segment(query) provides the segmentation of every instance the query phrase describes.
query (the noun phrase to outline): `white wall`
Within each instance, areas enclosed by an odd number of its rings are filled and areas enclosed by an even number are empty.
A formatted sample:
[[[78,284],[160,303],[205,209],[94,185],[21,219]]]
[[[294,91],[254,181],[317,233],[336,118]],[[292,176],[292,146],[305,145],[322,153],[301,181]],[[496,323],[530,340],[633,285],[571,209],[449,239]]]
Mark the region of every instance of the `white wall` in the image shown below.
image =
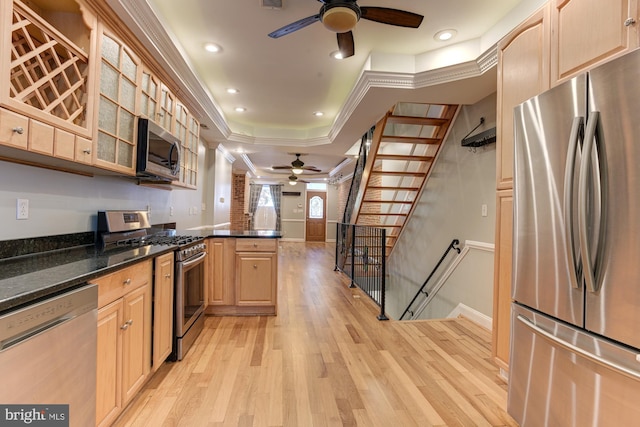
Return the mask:
[[[283,240],[294,241],[304,241],[305,237],[305,211],[306,197],[305,186],[299,183],[294,186],[286,184],[283,188],[283,192],[287,191],[294,192],[300,192],[300,196],[282,196],[281,201],[281,228]]]
[[[211,153],[214,157],[213,184],[213,224],[207,224],[219,229],[230,229],[231,196],[232,178],[232,157],[226,155],[223,151],[218,148]]]
[[[496,120],[496,95],[494,94],[471,106],[463,106],[443,146],[438,160],[414,211],[389,259],[387,270],[387,313],[393,318],[399,318],[406,306],[430,273],[451,241],[456,238],[462,242],[469,240],[493,244],[495,221],[495,143],[478,148],[474,151],[461,146],[461,141],[480,121],[481,116],[485,118],[485,124],[476,133],[494,127]],[[471,300],[472,308],[491,317],[493,272],[493,255],[474,255],[465,260],[464,266],[451,277],[445,288],[456,288],[455,294],[466,293],[465,287],[472,288],[476,298]],[[447,301],[452,295],[445,293],[431,303],[435,306],[443,304],[443,310],[453,309],[457,303]],[[487,205],[487,217],[481,215],[481,205]],[[444,317],[438,310],[437,317]]]
[[[132,209],[145,210],[148,206],[151,212],[151,223],[177,222],[178,228],[184,229],[201,225],[213,205],[206,204],[206,211],[201,211],[202,203],[206,203],[207,179],[211,172],[206,159],[210,155],[201,142],[199,149],[199,157],[198,190],[176,189],[170,191],[137,185],[134,178],[106,176],[87,177],[7,162],[0,162],[0,240],[4,240],[91,231],[95,231],[97,211],[102,210]],[[16,220],[16,202],[18,198],[29,200],[29,220]],[[173,215],[169,214],[173,206]]]

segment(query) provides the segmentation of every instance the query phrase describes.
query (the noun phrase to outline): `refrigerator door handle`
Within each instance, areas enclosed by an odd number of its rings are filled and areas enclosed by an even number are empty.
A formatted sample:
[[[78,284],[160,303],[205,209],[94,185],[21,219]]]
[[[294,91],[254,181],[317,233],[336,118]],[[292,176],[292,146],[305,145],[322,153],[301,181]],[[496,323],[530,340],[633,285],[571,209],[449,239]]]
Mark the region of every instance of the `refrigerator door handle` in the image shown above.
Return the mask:
[[[565,225],[565,231],[566,251],[567,261],[573,266],[576,279],[570,284],[574,288],[579,288],[578,277],[578,263],[576,259],[574,244],[573,209],[573,198],[574,192],[573,183],[575,175],[575,167],[578,148],[584,124],[584,117],[575,117],[573,120],[569,139],[568,152],[565,169],[564,184],[564,204],[563,208]]]
[[[640,380],[640,372],[635,371],[598,355],[585,350],[571,343],[561,339],[537,325],[527,318],[519,314],[516,318],[524,325],[543,337],[555,344],[568,350],[571,352],[579,354],[588,359],[596,363],[616,371],[624,375],[632,378],[636,380]]]
[[[593,146],[599,121],[599,112],[590,112],[590,116],[587,122],[582,154],[582,160],[580,168],[578,187],[578,220],[580,251],[583,269],[583,274],[588,292],[597,292],[597,288],[594,271],[594,265],[591,255],[591,249],[589,245],[589,229],[587,209],[587,202],[589,169],[592,159]],[[595,223],[599,225],[600,218],[597,218]]]

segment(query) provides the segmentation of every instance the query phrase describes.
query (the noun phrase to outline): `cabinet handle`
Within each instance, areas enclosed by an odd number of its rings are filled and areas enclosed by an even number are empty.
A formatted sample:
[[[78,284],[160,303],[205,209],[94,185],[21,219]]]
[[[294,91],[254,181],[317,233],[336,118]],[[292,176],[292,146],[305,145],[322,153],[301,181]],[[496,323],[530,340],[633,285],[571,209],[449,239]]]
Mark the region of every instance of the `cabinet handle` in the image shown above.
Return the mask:
[[[21,135],[24,133],[24,128],[22,127],[16,127],[12,129],[13,132]]]
[[[634,18],[630,17],[625,20],[624,25],[625,27],[629,27],[635,24],[636,22],[636,20]]]
[[[171,274],[167,273],[164,277],[168,279],[169,278],[171,277]]]
[[[91,154],[91,150],[89,149],[85,149],[81,151],[86,154]]]
[[[257,265],[255,263],[253,266],[254,269],[257,269]]]
[[[131,280],[132,279],[128,278],[123,282],[123,286],[124,285],[126,286],[131,284]]]
[[[253,246],[256,247],[258,246],[257,243],[254,243]]]
[[[122,330],[126,330],[127,329],[132,325],[133,321],[131,318],[130,320],[126,321],[121,327]]]

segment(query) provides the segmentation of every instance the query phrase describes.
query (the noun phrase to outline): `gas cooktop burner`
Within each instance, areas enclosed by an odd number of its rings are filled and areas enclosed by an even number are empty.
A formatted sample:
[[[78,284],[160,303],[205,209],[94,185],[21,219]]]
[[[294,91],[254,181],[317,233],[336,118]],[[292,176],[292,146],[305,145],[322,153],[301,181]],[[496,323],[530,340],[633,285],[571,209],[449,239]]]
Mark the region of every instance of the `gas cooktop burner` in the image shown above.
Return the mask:
[[[202,237],[191,236],[169,235],[151,235],[144,238],[140,239],[142,245],[174,245],[183,246],[195,242],[199,241],[203,239]]]
[[[175,245],[181,250],[189,248],[196,245],[205,239],[201,236],[185,235],[177,235],[175,229],[168,230],[154,229],[149,223],[148,216],[148,212],[142,211],[105,211],[103,212],[98,212],[98,232],[104,249],[108,249],[113,247],[124,248],[130,247],[134,248],[150,245]]]
[[[203,237],[197,236],[156,234],[158,235],[148,235],[122,239],[122,240],[115,240],[115,246],[122,247],[139,247],[149,245],[176,245],[180,247],[204,240]]]

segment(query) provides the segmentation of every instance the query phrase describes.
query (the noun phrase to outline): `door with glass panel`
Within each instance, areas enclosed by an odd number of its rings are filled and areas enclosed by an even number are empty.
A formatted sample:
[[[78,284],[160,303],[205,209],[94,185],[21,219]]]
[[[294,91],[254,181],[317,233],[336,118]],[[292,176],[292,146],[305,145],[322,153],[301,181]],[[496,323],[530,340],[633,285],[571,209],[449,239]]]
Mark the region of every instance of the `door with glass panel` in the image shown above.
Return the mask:
[[[324,242],[326,235],[326,192],[317,192],[307,191],[306,216],[306,241],[317,241]]]

